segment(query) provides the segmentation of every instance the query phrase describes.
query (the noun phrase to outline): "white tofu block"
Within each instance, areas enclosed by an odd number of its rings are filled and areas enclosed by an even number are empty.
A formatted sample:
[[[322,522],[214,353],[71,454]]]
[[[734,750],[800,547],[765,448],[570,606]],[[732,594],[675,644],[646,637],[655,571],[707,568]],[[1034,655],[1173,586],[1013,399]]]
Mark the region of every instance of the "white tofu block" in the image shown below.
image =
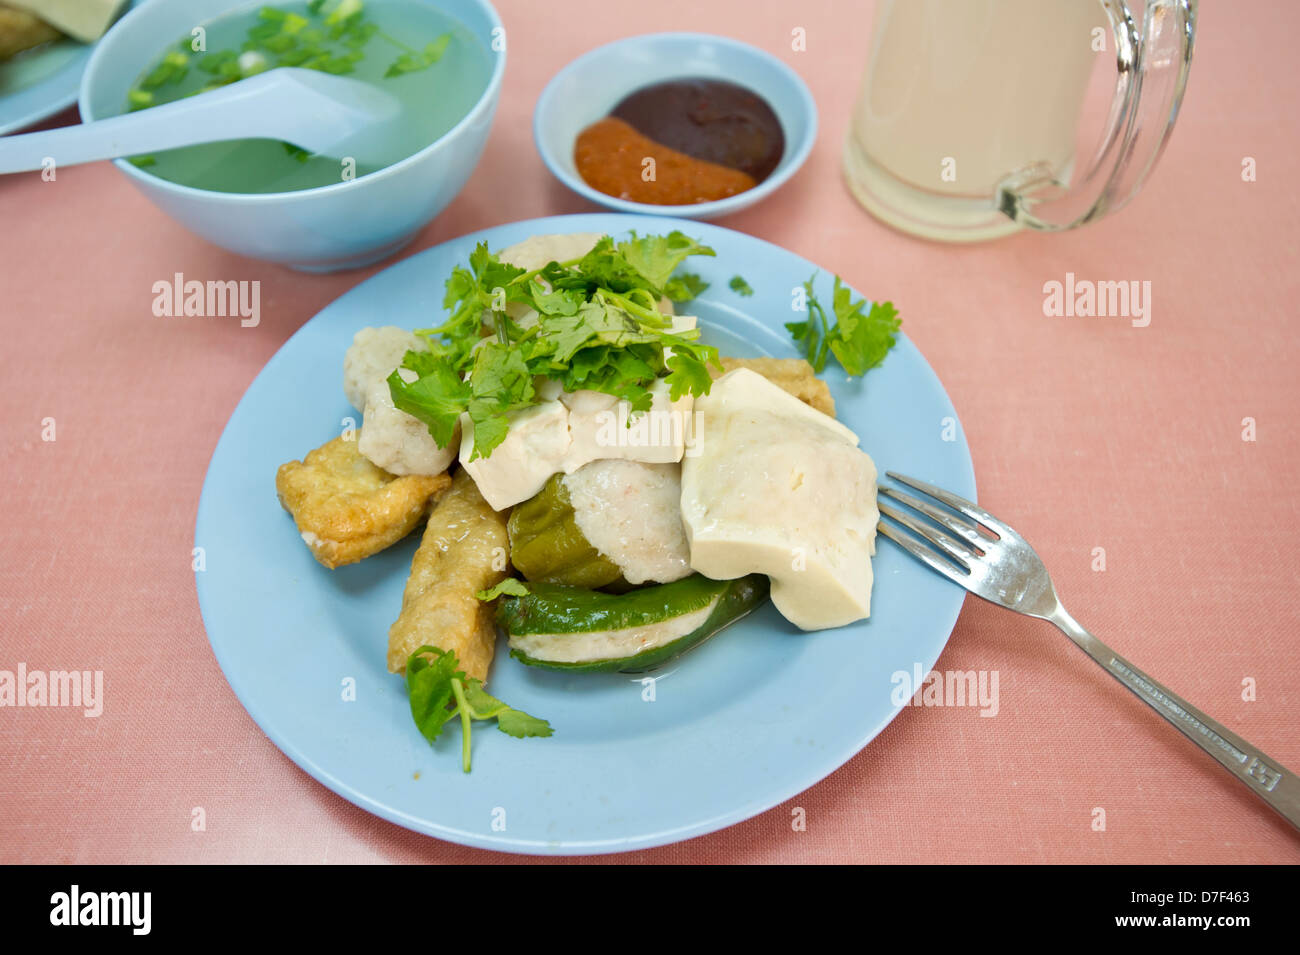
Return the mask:
[[[460,463],[473,479],[484,498],[494,510],[501,510],[532,497],[540,491],[550,476],[560,471],[570,444],[567,410],[558,400],[539,404],[511,414],[509,430],[504,440],[486,457],[473,460],[474,426],[467,412],[461,415],[462,440],[460,450]]]
[[[811,408],[749,369],[736,369],[714,381],[710,395],[695,400],[699,429],[698,444],[682,463],[682,514],[694,569],[712,579],[734,579],[756,571],[771,577],[773,603],[788,620],[805,631],[837,627],[869,616],[876,528],[876,469],[869,456],[857,448],[858,439],[850,428]]]

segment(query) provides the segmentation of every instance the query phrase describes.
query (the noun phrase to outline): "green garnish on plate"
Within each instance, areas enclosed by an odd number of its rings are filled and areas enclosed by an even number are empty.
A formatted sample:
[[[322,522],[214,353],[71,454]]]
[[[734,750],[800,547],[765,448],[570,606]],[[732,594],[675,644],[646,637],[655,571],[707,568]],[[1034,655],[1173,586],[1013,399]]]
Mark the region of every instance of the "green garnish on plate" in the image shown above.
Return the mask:
[[[831,324],[826,310],[813,291],[814,275],[804,283],[809,319],[785,324],[816,373],[824,371],[829,354],[833,354],[849,376],[859,376],[882,362],[895,343],[900,323],[897,311],[891,302],[875,303],[864,314],[865,300],[852,301],[852,294],[839,277],[835,276],[831,307],[836,321]]]
[[[492,588],[476,592],[476,598],[480,601],[485,602],[493,600],[503,595],[507,595],[519,597],[528,595],[529,591],[526,585],[520,579],[508,577]]]
[[[606,236],[581,258],[528,271],[502,262],[481,242],[470,256],[469,267],[457,267],[447,281],[444,305],[451,313],[450,320],[435,328],[416,331],[430,345],[427,352],[408,351],[402,365],[420,376],[408,384],[397,370],[387,379],[395,406],[424,422],[440,448],[451,442],[460,413],[467,413],[474,426],[474,445],[470,460],[488,456],[508,435],[510,414],[541,402],[533,381],[539,376],[560,382],[565,391],[594,390],[629,401],[633,412],[649,411],[653,397],[648,387],[659,377],[667,380],[671,400],[708,394],[712,381],[707,365],[721,368],[716,349],[699,341],[699,329],[672,332],[671,317],[657,310],[661,297],[684,301],[705,286],[698,276],[674,275],[676,268],[691,255],[713,256],[715,251],[676,231],[664,236],[637,236],[618,242]],[[525,328],[514,322],[505,311],[514,302],[537,311],[538,320]],[[489,316],[494,337],[482,337],[485,315]]]
[[[462,728],[462,768],[465,773],[471,772],[471,734],[473,721],[495,720],[500,731],[516,738],[552,736],[553,731],[548,722],[512,708],[484,691],[481,681],[467,677],[460,669],[456,653],[425,645],[417,649],[407,660],[406,678],[412,715],[421,734],[431,743],[437,740],[448,721],[459,715]]]
[[[754,294],[754,290],[744,278],[739,275],[734,275],[728,284],[730,289],[743,297],[749,297]]]

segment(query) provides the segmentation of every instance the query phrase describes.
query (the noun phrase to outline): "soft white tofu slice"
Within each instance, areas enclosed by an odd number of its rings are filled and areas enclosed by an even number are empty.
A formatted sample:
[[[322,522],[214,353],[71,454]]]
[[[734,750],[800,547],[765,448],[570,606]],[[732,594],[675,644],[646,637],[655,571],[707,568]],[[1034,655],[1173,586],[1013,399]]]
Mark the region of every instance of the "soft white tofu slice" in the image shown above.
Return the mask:
[[[685,395],[675,403],[670,400],[670,388],[662,378],[651,384],[652,402],[650,410],[640,415],[632,415],[630,403],[600,392],[584,391],[562,394],[559,400],[568,406],[570,414],[569,427],[572,443],[562,465],[564,473],[571,474],[591,461],[616,458],[649,463],[673,463],[682,459],[692,422],[693,396]]]
[[[805,631],[837,627],[869,616],[876,528],[876,468],[868,455],[857,448],[857,436],[841,423],[813,409],[751,370],[738,368],[714,381],[710,395],[696,399],[697,445],[683,463],[681,506],[693,569],[713,579],[734,579],[756,571],[770,576],[773,603],[787,619]]]
[[[512,413],[508,434],[487,458],[472,459],[474,426],[467,412],[461,416],[462,439],[460,449],[460,463],[474,480],[481,494],[493,509],[498,511],[530,498],[539,492],[549,477],[560,471],[570,444],[567,407],[557,401],[549,401]]]

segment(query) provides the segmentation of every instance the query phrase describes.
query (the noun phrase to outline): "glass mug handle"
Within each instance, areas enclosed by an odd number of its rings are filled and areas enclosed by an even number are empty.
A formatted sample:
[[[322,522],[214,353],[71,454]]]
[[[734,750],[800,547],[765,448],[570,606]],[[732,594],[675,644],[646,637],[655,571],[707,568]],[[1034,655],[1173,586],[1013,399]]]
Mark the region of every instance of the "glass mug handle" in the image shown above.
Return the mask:
[[[1060,231],[1086,224],[1122,207],[1136,195],[1164,149],[1181,105],[1192,58],[1198,0],[1146,0],[1141,32],[1128,0],[1100,0],[1109,18],[1117,48],[1118,77],[1115,95],[1097,153],[1085,176],[1074,187],[1062,183],[1045,163],[1033,164],[1012,174],[999,184],[997,194],[998,209],[1020,225],[1046,231]]]

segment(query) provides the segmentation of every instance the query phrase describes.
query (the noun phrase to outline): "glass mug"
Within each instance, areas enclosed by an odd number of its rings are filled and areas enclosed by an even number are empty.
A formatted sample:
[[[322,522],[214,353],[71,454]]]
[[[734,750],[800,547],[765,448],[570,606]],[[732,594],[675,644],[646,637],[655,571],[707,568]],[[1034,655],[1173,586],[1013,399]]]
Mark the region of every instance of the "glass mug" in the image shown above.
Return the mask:
[[[877,0],[872,50],[845,145],[844,170],[851,191],[873,215],[901,230],[936,240],[967,241],[995,238],[1025,228],[1054,231],[1077,227],[1120,208],[1135,195],[1157,161],[1178,114],[1190,68],[1198,0],[1122,0]],[[1098,50],[1114,51],[1119,75],[1102,139],[1091,161],[1076,162],[1075,134]]]

